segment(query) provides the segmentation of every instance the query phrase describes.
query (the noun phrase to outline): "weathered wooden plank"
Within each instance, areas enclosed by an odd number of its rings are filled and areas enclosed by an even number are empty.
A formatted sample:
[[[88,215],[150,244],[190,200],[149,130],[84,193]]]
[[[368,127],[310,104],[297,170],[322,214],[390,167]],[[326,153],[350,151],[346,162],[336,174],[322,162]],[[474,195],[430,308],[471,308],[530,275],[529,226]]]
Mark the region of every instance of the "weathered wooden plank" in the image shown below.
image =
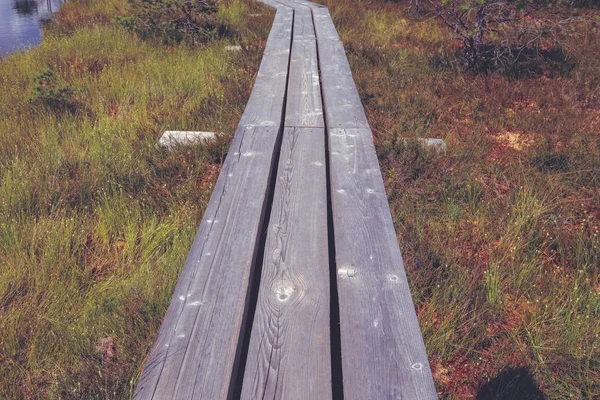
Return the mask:
[[[331,398],[331,382],[329,320],[329,266],[327,236],[327,205],[325,167],[324,130],[314,30],[310,8],[298,6],[289,0],[281,2],[294,8],[294,30],[286,112],[286,127],[321,127],[317,129],[289,128],[285,129],[277,180],[257,305],[244,378],[242,398],[314,399]]]
[[[267,239],[256,313],[253,326],[244,378],[242,399],[331,399],[331,382],[329,322],[329,270],[324,128],[285,128],[273,204]]]
[[[270,6],[278,10],[282,8],[286,8],[287,6],[281,2],[276,0],[260,0],[261,2]]]
[[[320,8],[327,9],[327,7],[323,5],[315,3],[305,0],[294,0],[295,2],[296,3],[304,5],[309,7],[312,9],[316,9]]]
[[[294,7],[302,6],[312,8],[310,9],[319,8],[327,8],[326,6],[315,3],[305,0],[276,0],[279,2],[286,5]]]
[[[332,128],[368,128],[368,123],[346,56],[345,51],[326,8],[313,8],[318,47],[319,63],[320,68],[327,125]]]
[[[309,9],[305,7],[300,7],[301,11],[295,12],[293,41],[288,86],[288,92],[285,125],[297,127],[324,127],[323,113],[316,45],[312,20]],[[298,31],[302,32],[302,39],[297,39]],[[310,35],[312,28],[313,32],[311,39]],[[304,17],[297,17],[304,13]],[[305,17],[308,12],[308,18]]]
[[[293,3],[294,13],[294,24],[293,41],[311,39],[316,40],[311,9],[310,7],[300,5],[297,3]]]
[[[145,399],[188,399],[200,395],[216,399],[226,398],[237,358],[238,344],[244,317],[252,266],[264,216],[265,201],[277,134],[277,127],[243,127],[238,130],[235,141],[225,163],[216,188],[212,195],[210,209],[203,220],[197,237],[191,251],[150,358],[138,385],[135,397]]]
[[[408,285],[370,130],[347,60],[344,49],[327,10],[313,8],[321,73],[325,114],[328,127],[331,189],[339,300],[344,394],[346,399],[386,398],[437,399],[429,365]]]
[[[191,250],[178,282],[170,305],[134,395],[138,399],[184,399],[195,398],[224,399],[230,394],[232,379],[237,372],[239,357],[241,332],[245,321],[249,287],[261,232],[270,180],[283,122],[283,106],[287,76],[293,11],[285,7],[279,7],[251,97],[225,162]],[[281,74],[272,71],[286,71]],[[268,89],[268,99],[264,96]]]
[[[291,45],[291,38],[293,22],[293,9],[279,4],[277,11],[253,88],[248,102],[240,121],[239,126],[275,126],[281,122],[283,109],[282,104],[286,87]]]
[[[415,312],[377,159],[370,129],[330,129],[329,134],[330,164],[330,175],[340,314],[343,381],[345,399],[433,399],[437,398],[425,349]]]

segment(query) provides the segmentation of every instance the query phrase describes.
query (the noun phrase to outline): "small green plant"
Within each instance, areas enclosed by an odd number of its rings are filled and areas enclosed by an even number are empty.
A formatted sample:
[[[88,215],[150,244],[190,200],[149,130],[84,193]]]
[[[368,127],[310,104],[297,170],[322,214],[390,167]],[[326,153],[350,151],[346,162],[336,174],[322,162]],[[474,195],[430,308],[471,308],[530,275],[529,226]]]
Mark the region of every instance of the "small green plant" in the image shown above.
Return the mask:
[[[53,109],[64,110],[73,110],[76,104],[73,91],[69,85],[56,76],[52,69],[46,68],[33,77],[33,86],[27,101],[31,103],[43,104]]]
[[[496,264],[492,264],[486,272],[485,286],[486,292],[486,298],[488,302],[492,305],[497,305],[500,299],[500,295],[499,290],[500,286],[499,275],[499,266]]]
[[[116,19],[119,23],[137,34],[144,40],[159,38],[164,44],[172,45],[184,42],[194,45],[208,42],[220,32],[217,16],[218,7],[215,1],[211,0],[130,0],[130,4],[136,11],[135,15]]]

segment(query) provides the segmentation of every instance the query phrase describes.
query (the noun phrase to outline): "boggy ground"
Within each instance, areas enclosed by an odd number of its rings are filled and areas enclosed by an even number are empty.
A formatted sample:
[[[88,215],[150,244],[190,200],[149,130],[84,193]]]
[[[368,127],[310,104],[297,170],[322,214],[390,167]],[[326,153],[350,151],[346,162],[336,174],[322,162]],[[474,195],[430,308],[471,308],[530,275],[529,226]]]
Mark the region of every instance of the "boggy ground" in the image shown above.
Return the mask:
[[[143,41],[116,18],[138,15],[127,0],[73,0],[66,3],[46,27],[43,43],[38,47],[0,60],[0,399],[76,398],[129,398],[158,328],[220,169],[220,165],[250,93],[273,16],[272,11],[250,1],[222,1],[208,23],[213,24],[213,35],[192,46],[150,37]],[[180,148],[170,153],[155,145],[164,130],[212,130],[225,135],[209,147]],[[227,44],[243,44],[242,52],[225,51]]]
[[[459,399],[481,398],[524,398],[524,393],[511,397],[505,383],[530,387],[514,380],[530,380],[532,398],[541,398],[536,385],[550,398],[600,399],[600,53],[600,36],[594,22],[580,25],[564,40],[569,65],[523,79],[495,73],[475,77],[462,71],[455,51],[461,46],[438,20],[412,14],[407,1],[392,2],[347,0],[325,0],[346,49],[353,73],[370,121],[404,260],[440,398]],[[414,138],[443,138],[449,147],[446,153],[423,149]],[[593,22],[600,18],[599,10],[581,9]],[[488,397],[503,390],[506,397]]]
[[[115,19],[135,14],[126,0],[69,1],[46,29],[41,47],[0,60],[0,366],[0,398],[129,398],[160,322],[220,168],[220,164],[250,91],[273,13],[250,2],[228,1],[218,6],[219,35],[196,46],[140,39]],[[461,71],[455,55],[458,44],[438,21],[411,14],[405,2],[325,0],[341,35],[373,130],[391,207],[436,383],[443,399],[492,398],[503,391],[507,399],[520,388],[539,398],[538,386],[549,398],[595,398],[600,396],[600,280],[599,276],[600,160],[600,41],[595,26],[579,27],[566,42],[571,65],[562,72],[517,79],[495,73],[476,77]],[[225,132],[225,136],[212,146],[166,152],[154,145],[164,129],[203,129]],[[449,143],[447,153],[422,149],[413,138],[438,137]],[[224,52],[223,45],[241,43],[248,49],[240,53]],[[598,11],[584,11],[597,20]]]

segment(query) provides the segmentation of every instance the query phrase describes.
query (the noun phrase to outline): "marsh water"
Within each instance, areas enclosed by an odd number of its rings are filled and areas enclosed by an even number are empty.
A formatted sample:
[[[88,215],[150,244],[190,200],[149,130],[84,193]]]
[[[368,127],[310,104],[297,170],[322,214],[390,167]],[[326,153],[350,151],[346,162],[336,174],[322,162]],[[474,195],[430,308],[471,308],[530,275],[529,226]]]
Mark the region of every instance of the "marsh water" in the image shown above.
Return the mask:
[[[3,56],[14,51],[36,45],[41,41],[42,33],[41,25],[43,20],[49,18],[65,0],[0,0],[0,56]]]

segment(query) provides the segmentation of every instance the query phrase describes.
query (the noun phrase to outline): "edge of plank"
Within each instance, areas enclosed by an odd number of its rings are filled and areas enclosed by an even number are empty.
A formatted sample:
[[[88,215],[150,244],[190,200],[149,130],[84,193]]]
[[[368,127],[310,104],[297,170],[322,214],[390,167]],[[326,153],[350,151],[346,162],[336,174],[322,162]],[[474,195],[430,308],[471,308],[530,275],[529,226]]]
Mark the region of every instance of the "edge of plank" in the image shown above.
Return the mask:
[[[197,233],[175,288],[169,307],[135,390],[134,399],[166,398],[189,398],[199,391],[211,398],[226,398],[232,389],[231,384],[235,379],[247,310],[250,284],[262,232],[269,189],[272,181],[276,154],[283,130],[283,115],[287,74],[271,74],[283,64],[288,71],[293,11],[286,7],[275,6],[277,11],[252,92]],[[237,229],[236,222],[247,228],[247,234],[240,241],[238,250],[243,254],[236,256],[230,248],[234,239],[228,237],[227,230]],[[226,333],[207,337],[202,331],[209,328],[218,331],[221,326]],[[232,310],[220,313],[221,300]],[[235,183],[241,180],[247,189],[241,189]],[[267,88],[269,92],[268,101],[264,98]],[[192,339],[196,344],[190,347]]]
[[[415,399],[433,399],[437,398],[429,363],[408,283],[371,134],[370,129],[336,129],[329,130],[329,138],[332,203],[341,330],[343,382],[345,398],[350,399],[402,398]]]

